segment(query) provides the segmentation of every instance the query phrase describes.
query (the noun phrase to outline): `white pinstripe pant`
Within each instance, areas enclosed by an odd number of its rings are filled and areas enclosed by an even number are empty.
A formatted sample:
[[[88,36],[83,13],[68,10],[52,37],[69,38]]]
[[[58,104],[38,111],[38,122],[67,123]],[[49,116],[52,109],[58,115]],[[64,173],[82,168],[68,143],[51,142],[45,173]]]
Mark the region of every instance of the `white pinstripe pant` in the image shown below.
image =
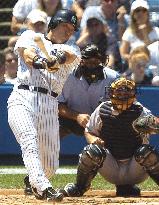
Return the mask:
[[[53,175],[58,167],[59,161],[59,133],[58,110],[58,104],[56,99],[48,95],[33,92],[26,90],[17,90],[19,92],[13,91],[8,101],[8,121],[11,128],[17,140],[20,145],[22,151],[22,155],[24,163],[29,175],[29,180],[32,186],[37,188],[38,192],[40,193],[48,187],[52,187],[48,179]]]

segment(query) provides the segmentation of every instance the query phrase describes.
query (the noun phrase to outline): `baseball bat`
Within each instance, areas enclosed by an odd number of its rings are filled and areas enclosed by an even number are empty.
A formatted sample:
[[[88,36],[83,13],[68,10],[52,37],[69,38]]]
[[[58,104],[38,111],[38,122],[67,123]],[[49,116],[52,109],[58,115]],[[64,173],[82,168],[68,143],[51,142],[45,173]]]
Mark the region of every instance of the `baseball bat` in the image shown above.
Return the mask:
[[[49,55],[45,47],[44,43],[41,38],[42,37],[38,36],[34,38],[34,41],[40,49],[45,55],[50,62],[53,60]]]

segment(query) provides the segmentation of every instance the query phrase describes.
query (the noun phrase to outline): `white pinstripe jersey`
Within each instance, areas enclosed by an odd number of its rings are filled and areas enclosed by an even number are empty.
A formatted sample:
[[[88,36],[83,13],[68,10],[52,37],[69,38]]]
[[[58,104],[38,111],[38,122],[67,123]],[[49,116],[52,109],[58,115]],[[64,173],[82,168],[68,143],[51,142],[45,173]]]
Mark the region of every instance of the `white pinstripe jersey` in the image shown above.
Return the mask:
[[[19,56],[18,65],[17,79],[17,83],[14,87],[15,90],[19,84],[23,84],[31,86],[41,87],[46,88],[55,92],[59,94],[61,92],[63,85],[69,74],[79,63],[80,55],[80,51],[78,47],[74,45],[62,44],[52,44],[52,42],[46,39],[44,35],[40,33],[35,33],[34,31],[28,30],[23,33],[22,34],[18,40],[15,46],[15,52],[19,55],[18,51],[18,48],[29,48],[31,47],[35,49],[37,54],[43,57],[46,57],[44,53],[39,49],[37,45],[34,41],[35,36],[40,36],[44,43],[46,50],[47,50],[49,55],[52,56],[59,50],[64,51],[69,51],[75,54],[76,54],[77,58],[70,64],[68,64],[60,65],[60,69],[55,73],[50,73],[46,70],[40,69],[30,69],[25,63],[23,59]]]

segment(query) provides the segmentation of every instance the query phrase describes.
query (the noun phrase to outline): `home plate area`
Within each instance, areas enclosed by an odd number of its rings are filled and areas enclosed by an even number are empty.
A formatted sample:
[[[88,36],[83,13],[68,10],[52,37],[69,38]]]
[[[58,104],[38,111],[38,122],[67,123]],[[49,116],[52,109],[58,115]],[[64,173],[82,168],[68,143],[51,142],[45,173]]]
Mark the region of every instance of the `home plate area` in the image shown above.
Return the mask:
[[[135,197],[137,198],[130,197],[126,198],[122,197],[116,197],[115,195],[115,191],[94,190],[90,190],[82,197],[75,198],[71,197],[65,198],[62,202],[58,203],[49,202],[37,200],[32,196],[25,196],[22,189],[0,189],[0,205],[36,205],[41,204],[45,205],[50,204],[56,204],[65,205],[63,204],[70,205],[88,205],[86,204],[93,205],[118,205],[116,204],[125,205],[159,205],[159,191],[144,191],[141,193],[141,197]]]

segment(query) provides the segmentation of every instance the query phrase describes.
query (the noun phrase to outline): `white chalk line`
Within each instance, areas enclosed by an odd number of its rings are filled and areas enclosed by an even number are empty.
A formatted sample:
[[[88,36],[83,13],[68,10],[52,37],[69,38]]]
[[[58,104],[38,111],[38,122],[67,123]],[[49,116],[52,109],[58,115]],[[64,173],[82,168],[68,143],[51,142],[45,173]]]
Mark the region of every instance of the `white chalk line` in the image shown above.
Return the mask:
[[[27,172],[25,168],[3,168],[1,169],[0,170],[0,175],[9,174],[27,174]],[[56,174],[76,174],[77,172],[77,170],[75,169],[69,169],[63,168],[59,168],[58,170],[57,168]]]

